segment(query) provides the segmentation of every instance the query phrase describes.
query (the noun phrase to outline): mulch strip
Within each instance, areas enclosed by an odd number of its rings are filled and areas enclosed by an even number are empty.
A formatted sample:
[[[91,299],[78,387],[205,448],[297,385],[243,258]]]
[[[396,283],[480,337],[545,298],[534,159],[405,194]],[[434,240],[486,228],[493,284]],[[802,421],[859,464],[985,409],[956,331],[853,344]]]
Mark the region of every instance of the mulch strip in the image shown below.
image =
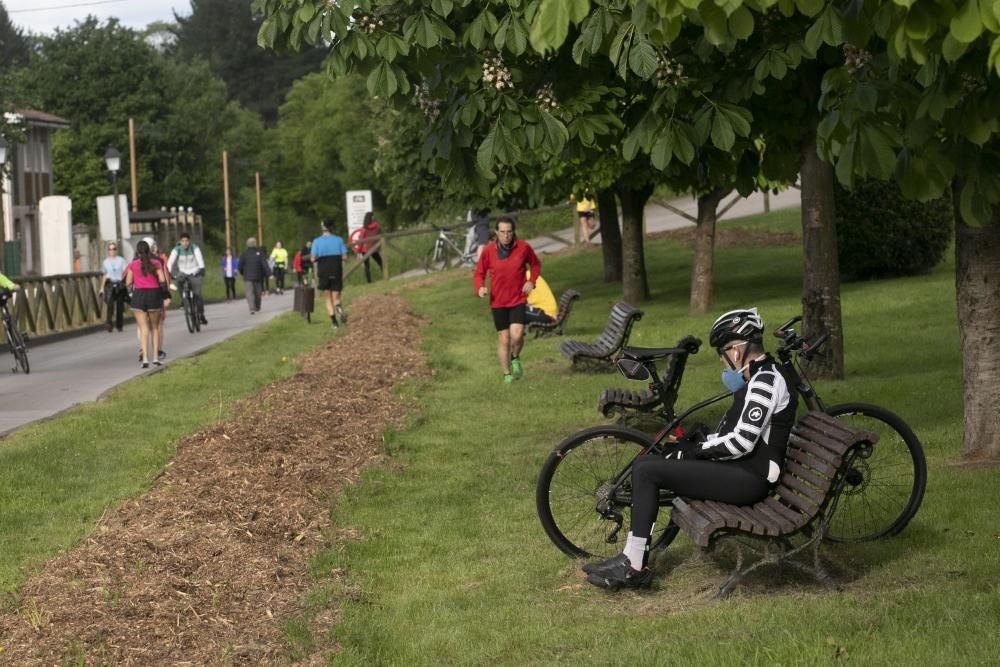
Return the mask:
[[[0,615],[0,636],[4,637],[0,663],[18,665],[52,664],[177,665],[268,664],[289,662],[289,650],[281,626],[302,611],[302,595],[316,582],[308,576],[309,558],[336,539],[329,530],[331,501],[337,490],[357,479],[361,469],[381,459],[384,427],[401,422],[405,408],[391,389],[400,379],[428,372],[419,348],[419,322],[399,296],[379,296],[355,300],[346,332],[302,358],[303,369],[293,377],[273,383],[235,407],[232,418],[188,436],[178,444],[176,455],[147,493],[108,512],[88,539],[46,565],[19,590],[20,609]],[[336,648],[318,646],[307,662],[322,661],[318,651]]]
[[[801,237],[791,233],[778,233],[759,230],[735,229],[728,229],[724,227],[716,227],[715,247],[772,246],[794,246],[801,245]],[[678,229],[652,233],[646,236],[646,240],[656,240],[667,238],[682,243],[693,245],[695,238],[695,230],[691,228]]]

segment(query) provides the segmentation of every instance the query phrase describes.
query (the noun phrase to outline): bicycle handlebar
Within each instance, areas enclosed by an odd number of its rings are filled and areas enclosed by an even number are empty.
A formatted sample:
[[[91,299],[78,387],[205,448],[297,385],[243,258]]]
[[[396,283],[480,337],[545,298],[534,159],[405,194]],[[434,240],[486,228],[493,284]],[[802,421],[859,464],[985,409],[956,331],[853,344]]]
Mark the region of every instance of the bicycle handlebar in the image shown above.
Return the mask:
[[[828,332],[824,332],[821,336],[811,343],[803,340],[802,347],[802,355],[807,361],[818,353],[821,347],[832,335]]]
[[[802,320],[802,314],[794,317],[788,321],[777,328],[773,333],[774,336],[780,338],[784,338],[786,334],[786,330],[790,327]]]

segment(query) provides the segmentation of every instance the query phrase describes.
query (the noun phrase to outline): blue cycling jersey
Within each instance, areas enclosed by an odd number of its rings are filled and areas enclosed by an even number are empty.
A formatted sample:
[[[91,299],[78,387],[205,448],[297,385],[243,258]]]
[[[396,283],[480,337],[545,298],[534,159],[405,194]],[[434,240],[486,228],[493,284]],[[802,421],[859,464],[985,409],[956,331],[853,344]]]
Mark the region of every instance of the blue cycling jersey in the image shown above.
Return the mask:
[[[343,255],[347,254],[347,249],[341,237],[332,234],[328,235],[324,234],[313,240],[311,250],[311,254],[316,257],[335,256]]]

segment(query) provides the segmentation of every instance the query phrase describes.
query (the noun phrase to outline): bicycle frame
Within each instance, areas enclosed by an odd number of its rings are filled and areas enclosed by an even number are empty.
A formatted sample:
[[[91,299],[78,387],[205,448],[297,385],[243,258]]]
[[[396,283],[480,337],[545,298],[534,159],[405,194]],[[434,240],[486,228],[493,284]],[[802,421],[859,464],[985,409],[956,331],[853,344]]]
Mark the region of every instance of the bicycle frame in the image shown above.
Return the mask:
[[[475,257],[475,253],[466,253],[449,234],[449,229],[442,227],[438,227],[438,234],[435,240],[433,256],[434,261],[440,261],[444,253],[444,249],[446,245],[450,248],[453,253],[459,258],[462,263],[469,264],[473,262]]]

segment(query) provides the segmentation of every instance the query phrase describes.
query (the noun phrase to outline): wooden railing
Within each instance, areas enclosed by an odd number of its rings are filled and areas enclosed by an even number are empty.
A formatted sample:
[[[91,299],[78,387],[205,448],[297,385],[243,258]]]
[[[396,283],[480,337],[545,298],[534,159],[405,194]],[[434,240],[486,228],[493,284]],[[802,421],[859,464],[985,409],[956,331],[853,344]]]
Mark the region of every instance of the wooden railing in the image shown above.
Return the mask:
[[[86,327],[102,323],[105,305],[99,290],[102,280],[102,272],[88,272],[40,277],[21,277],[13,279],[22,289],[14,294],[13,313],[20,330],[34,337],[63,332]]]

